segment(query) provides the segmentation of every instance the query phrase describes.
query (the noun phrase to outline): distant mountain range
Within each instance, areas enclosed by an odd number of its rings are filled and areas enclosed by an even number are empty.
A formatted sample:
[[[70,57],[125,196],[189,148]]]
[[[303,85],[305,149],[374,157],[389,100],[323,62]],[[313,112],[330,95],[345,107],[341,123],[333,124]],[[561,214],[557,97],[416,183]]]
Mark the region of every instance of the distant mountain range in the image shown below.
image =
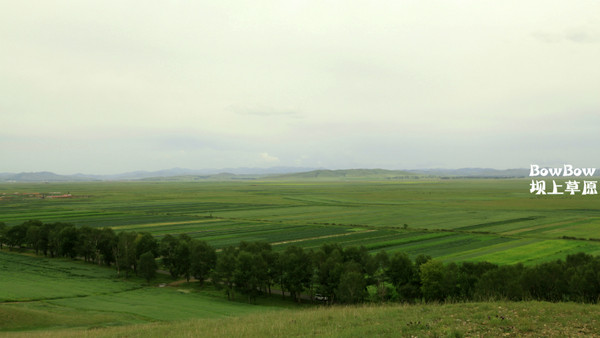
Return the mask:
[[[509,169],[501,170],[489,168],[471,168],[449,169],[430,169],[408,170],[409,172],[444,177],[487,177],[508,178],[529,177],[529,169]]]
[[[16,174],[12,173],[0,173],[0,182],[70,182],[85,181],[96,180],[89,177],[82,176],[76,175],[58,175],[51,172],[24,172]]]
[[[378,169],[356,169],[334,170],[321,169],[305,172],[294,173],[279,175],[270,175],[268,179],[285,180],[305,179],[314,180],[329,180],[344,179],[348,180],[375,179],[404,179],[413,178],[420,175],[417,173],[413,173],[406,171]]]
[[[392,180],[431,177],[452,178],[493,178],[507,178],[528,177],[529,169],[515,169],[501,170],[486,168],[438,169],[403,170],[369,169],[357,169],[331,170],[319,168],[287,167],[272,167],[270,168],[239,168],[207,169],[197,170],[178,168],[156,171],[136,171],[113,175],[88,175],[84,174],[66,175],[60,175],[50,172],[0,173],[0,182],[70,182],[93,181],[126,181],[133,180],[156,181],[198,181],[211,180],[215,181],[232,180],[270,179],[275,180]]]
[[[4,173],[0,173],[0,182],[65,182],[70,181],[74,182],[83,181],[116,181],[139,180],[164,180],[168,178],[174,178],[168,180],[199,180],[203,179],[222,180],[241,178],[258,178],[268,175],[294,173],[315,170],[318,168],[290,167],[250,168],[240,168],[206,169],[195,170],[191,169],[177,168],[155,171],[136,171],[110,175],[83,174],[65,175],[59,175],[48,171],[40,172]]]

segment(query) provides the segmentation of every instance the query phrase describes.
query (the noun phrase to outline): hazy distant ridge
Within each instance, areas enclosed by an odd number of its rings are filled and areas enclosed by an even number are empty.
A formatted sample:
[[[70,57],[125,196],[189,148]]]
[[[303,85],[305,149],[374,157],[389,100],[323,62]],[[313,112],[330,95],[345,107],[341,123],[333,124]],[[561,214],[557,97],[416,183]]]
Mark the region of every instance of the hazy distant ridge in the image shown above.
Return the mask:
[[[0,173],[0,182],[47,182],[88,181],[133,180],[148,180],[152,179],[161,180],[162,178],[183,177],[201,179],[228,179],[255,177],[260,177],[273,174],[295,173],[313,170],[317,168],[289,167],[272,167],[270,168],[234,168],[212,169],[202,169],[196,170],[180,168],[175,168],[157,171],[136,171],[111,175],[82,174],[66,175],[60,175],[50,172]]]
[[[272,175],[268,177],[271,179],[286,179],[290,180],[295,179],[375,179],[404,179],[418,176],[418,174],[399,170],[373,169],[359,169],[331,170],[323,169],[321,170],[315,170],[307,172],[286,174],[282,175]]]
[[[240,168],[206,169],[195,170],[180,168],[175,168],[157,171],[136,171],[113,175],[88,175],[84,174],[66,175],[60,175],[50,172],[0,173],[0,182],[64,182],[126,180],[169,181],[231,180],[267,179],[281,180],[382,180],[405,179],[421,177],[429,177],[456,178],[465,177],[469,178],[486,177],[508,178],[515,177],[527,177],[529,173],[528,169],[512,169],[502,170],[487,168],[435,169],[401,170],[373,169],[350,169],[336,170],[294,167],[273,167],[269,168]]]
[[[470,168],[448,169],[437,168],[433,169],[428,169],[408,170],[409,172],[423,174],[438,176],[461,177],[528,177],[529,173],[529,169],[520,169],[522,168],[500,170],[489,168]]]

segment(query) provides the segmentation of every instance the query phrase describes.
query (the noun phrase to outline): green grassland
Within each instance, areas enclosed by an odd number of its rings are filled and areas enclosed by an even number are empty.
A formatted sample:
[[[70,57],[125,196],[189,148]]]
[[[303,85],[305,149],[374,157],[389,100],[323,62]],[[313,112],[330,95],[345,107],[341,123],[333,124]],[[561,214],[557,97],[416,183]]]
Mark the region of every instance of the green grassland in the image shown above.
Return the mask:
[[[206,287],[200,290],[196,285],[185,283],[178,285],[159,287],[160,282],[171,282],[164,276],[147,285],[137,278],[122,279],[118,277],[114,269],[83,262],[63,259],[47,259],[0,251],[0,332],[31,330],[43,330],[76,327],[94,327],[200,318],[216,318],[236,316],[258,312],[262,312],[297,306],[290,301],[286,301],[279,298],[259,298],[256,304],[228,301],[222,292]]]
[[[342,245],[364,245],[372,251],[406,252],[413,257],[422,253],[445,261],[484,260],[502,264],[520,262],[531,264],[563,257],[581,251],[600,255],[600,242],[588,239],[600,239],[600,195],[539,196],[529,193],[529,179],[414,179],[379,181],[318,181],[302,180],[288,181],[283,179],[269,181],[203,182],[89,182],[67,183],[0,183],[0,220],[12,226],[33,218],[46,222],[68,222],[96,227],[112,227],[116,230],[147,231],[160,238],[166,234],[184,233],[206,241],[219,248],[245,241],[263,240],[273,244],[276,251],[292,244],[312,249],[328,242],[336,242]],[[72,193],[73,199],[44,199],[25,197],[21,194],[32,193]]]
[[[533,264],[556,259],[581,251],[597,256],[600,252],[600,235],[600,196],[537,196],[529,193],[529,181],[520,179],[415,179],[372,181],[282,180],[274,181],[198,182],[134,182],[0,183],[0,221],[13,226],[33,218],[46,222],[70,222],[78,225],[150,232],[159,239],[166,234],[187,234],[220,248],[246,241],[265,240],[276,250],[283,250],[291,244],[313,249],[332,242],[347,246],[363,245],[371,251],[405,252],[412,256],[426,254],[444,261],[487,261],[503,264],[522,263]],[[227,300],[222,291],[186,283],[163,287],[157,284],[171,282],[164,275],[150,285],[135,277],[126,280],[118,277],[114,269],[66,259],[48,259],[12,253],[4,249],[0,254],[0,335],[84,336],[287,336],[291,335],[474,336],[550,336],[597,335],[600,330],[598,305],[564,303],[558,304],[532,302],[506,303],[393,305],[322,308],[311,306],[305,309],[278,297],[259,297],[256,304]],[[37,198],[29,193],[53,195],[71,193],[72,198]]]
[[[491,302],[486,303],[429,304],[423,305],[377,305],[299,309],[286,309],[274,312],[264,312],[238,316],[231,318],[207,318],[179,321],[84,329],[68,329],[40,332],[15,332],[6,336],[77,337],[81,336],[92,337],[254,337],[322,336],[363,337],[379,336],[388,337],[415,337],[419,336],[438,337],[452,337],[475,336],[484,337],[499,336],[521,337],[525,336],[538,337],[554,337],[577,336],[596,337],[600,336],[599,309],[597,305],[587,305],[568,303],[523,302],[519,303]]]
[[[60,259],[47,259],[0,251],[1,272],[0,299],[0,336],[31,337],[112,337],[116,336],[139,337],[194,337],[198,336],[219,337],[239,336],[254,337],[323,335],[328,336],[437,336],[441,337],[480,336],[600,336],[600,305],[568,303],[524,302],[451,303],[443,304],[393,304],[321,307],[308,304],[301,306],[277,297],[259,297],[257,304],[228,301],[222,292],[185,283],[159,287],[156,282],[148,286],[135,278],[124,280],[117,277],[113,269],[79,261]]]

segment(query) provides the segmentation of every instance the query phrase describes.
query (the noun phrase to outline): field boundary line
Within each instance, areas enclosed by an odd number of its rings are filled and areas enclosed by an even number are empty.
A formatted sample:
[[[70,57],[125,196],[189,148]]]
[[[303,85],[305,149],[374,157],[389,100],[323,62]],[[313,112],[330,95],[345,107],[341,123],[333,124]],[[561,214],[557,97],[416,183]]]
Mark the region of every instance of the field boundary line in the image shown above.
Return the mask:
[[[274,245],[279,245],[298,242],[306,241],[311,240],[329,238],[347,236],[349,235],[363,233],[373,232],[377,230],[365,230],[363,231],[356,231],[340,234],[336,234],[320,236],[297,239],[285,241],[275,242],[269,244]]]
[[[210,222],[211,219],[202,219],[198,220],[189,220],[185,221],[167,222],[154,223],[138,224],[128,225],[112,226],[111,228],[115,230],[126,229],[131,229],[149,227],[153,227],[169,225],[177,225],[186,224],[201,223]]]

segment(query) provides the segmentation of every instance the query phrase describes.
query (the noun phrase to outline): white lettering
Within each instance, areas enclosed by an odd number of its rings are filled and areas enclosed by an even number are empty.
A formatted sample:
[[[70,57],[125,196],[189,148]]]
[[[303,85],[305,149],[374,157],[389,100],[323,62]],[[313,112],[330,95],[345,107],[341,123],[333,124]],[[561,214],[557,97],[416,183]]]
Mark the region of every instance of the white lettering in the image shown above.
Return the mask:
[[[549,172],[551,176],[560,176],[561,173],[563,169],[561,168],[549,168]]]
[[[531,165],[530,173],[529,176],[538,176],[539,174],[539,165]]]
[[[576,176],[594,176],[596,168],[574,168],[573,165],[568,164],[564,164],[562,168],[540,168],[540,166],[536,164],[532,164],[531,163],[529,177],[542,176],[547,176],[558,177],[562,175],[563,177]]]
[[[596,169],[597,168],[582,168],[583,172],[584,175],[587,176],[593,176]]]
[[[573,174],[573,166],[571,165],[564,165],[564,171],[563,176],[572,176]]]

